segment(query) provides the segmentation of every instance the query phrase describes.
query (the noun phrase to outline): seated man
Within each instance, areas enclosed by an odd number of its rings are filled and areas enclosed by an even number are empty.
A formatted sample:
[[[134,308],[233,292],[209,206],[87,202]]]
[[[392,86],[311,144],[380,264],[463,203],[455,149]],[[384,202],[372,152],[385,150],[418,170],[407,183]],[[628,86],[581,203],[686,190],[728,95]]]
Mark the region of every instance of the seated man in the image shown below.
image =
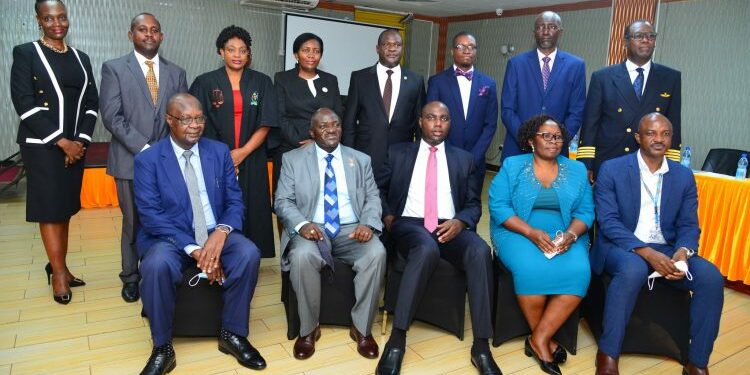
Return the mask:
[[[217,282],[224,286],[222,322],[218,345],[220,351],[234,356],[241,365],[253,369],[263,369],[267,364],[257,350],[247,341],[250,303],[255,288],[260,260],[259,250],[252,242],[233,229],[241,228],[244,207],[229,150],[223,143],[201,138],[206,118],[197,99],[188,94],[177,94],[168,101],[166,112],[170,135],[135,157],[134,187],[135,199],[142,225],[137,240],[137,248],[141,259],[140,270],[142,278],[140,287],[144,309],[148,317],[154,348],[142,374],[165,374],[176,366],[175,353],[171,343],[176,287],[181,282],[183,270],[194,263],[207,275],[210,282]]]
[[[641,119],[635,138],[640,147],[639,151],[607,161],[601,165],[595,187],[596,214],[599,228],[591,255],[591,268],[596,274],[607,273],[613,277],[605,299],[602,335],[599,340],[596,361],[597,374],[617,374],[619,357],[626,327],[640,291],[653,271],[659,272],[671,287],[692,291],[689,335],[691,341],[687,364],[684,369],[683,374],[707,374],[709,356],[718,333],[720,317],[723,304],[723,279],[717,268],[711,263],[696,255],[700,230],[697,215],[697,192],[694,177],[690,170],[664,157],[671,146],[672,124],[663,114],[651,113]],[[687,261],[688,272],[683,272],[674,265],[679,261]]]
[[[471,153],[444,143],[450,128],[450,115],[447,106],[441,102],[435,101],[424,106],[419,119],[422,139],[420,143],[401,143],[390,147],[387,160],[378,178],[386,228],[394,238],[395,248],[407,260],[398,292],[392,331],[377,367],[376,374],[399,374],[405,350],[405,336],[427,287],[428,282],[440,259],[445,259],[466,273],[474,341],[471,351],[471,362],[483,374],[501,374],[489,350],[488,339],[492,336],[491,315],[491,296],[492,268],[490,247],[475,232],[481,213],[481,208],[477,170]]]
[[[300,331],[294,346],[294,358],[305,359],[313,355],[316,341],[320,338],[319,318],[321,287],[321,271],[325,266],[333,267],[331,255],[352,266],[356,274],[354,281],[356,302],[351,312],[353,325],[350,329],[350,336],[357,344],[359,353],[366,358],[378,358],[378,345],[370,334],[385,268],[385,249],[375,234],[382,229],[379,193],[373,177],[370,158],[365,154],[340,144],[342,133],[340,119],[332,109],[322,108],[314,113],[311,119],[310,137],[315,143],[285,153],[275,198],[275,211],[286,229],[282,236],[282,270],[290,272],[290,281],[299,301]]]

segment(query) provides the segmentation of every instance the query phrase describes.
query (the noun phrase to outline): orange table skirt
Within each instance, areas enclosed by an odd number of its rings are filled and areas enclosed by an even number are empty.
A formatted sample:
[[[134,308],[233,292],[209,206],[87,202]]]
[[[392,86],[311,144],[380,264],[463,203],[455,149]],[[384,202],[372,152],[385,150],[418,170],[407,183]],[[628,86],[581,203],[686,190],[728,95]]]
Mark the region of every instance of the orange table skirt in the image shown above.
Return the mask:
[[[700,172],[695,174],[698,192],[698,199],[699,203],[698,212],[701,234],[699,244],[699,254],[714,264],[729,281],[740,281],[750,286],[750,180],[738,180],[731,177],[708,173]]]

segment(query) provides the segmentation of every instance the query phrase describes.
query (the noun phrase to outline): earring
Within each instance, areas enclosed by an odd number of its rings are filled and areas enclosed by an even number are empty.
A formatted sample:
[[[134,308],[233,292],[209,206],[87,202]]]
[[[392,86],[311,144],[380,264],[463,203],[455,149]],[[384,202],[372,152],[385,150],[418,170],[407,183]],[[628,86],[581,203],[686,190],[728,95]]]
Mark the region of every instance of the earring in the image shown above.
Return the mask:
[[[536,151],[535,150],[535,148],[532,144],[531,146],[532,152]]]

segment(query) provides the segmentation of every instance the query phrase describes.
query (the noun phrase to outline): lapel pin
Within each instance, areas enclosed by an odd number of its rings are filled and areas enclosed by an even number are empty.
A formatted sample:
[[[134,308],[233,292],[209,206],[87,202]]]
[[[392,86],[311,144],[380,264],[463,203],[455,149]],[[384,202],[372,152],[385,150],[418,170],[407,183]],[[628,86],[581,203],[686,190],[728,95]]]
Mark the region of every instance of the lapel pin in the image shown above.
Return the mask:
[[[408,78],[409,77],[405,76],[404,75],[403,80],[407,80]]]
[[[322,87],[322,91],[325,93],[329,92],[328,91],[327,87]]]

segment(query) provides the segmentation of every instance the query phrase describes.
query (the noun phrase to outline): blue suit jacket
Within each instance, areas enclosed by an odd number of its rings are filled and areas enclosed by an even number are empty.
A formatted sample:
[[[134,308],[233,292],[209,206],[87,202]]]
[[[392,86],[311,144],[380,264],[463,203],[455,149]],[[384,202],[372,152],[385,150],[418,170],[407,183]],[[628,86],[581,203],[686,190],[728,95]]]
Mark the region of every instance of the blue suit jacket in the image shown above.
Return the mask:
[[[552,69],[546,92],[543,87],[542,75],[536,48],[514,57],[508,61],[503,84],[501,101],[502,109],[502,121],[506,129],[506,135],[503,147],[502,159],[522,153],[517,142],[518,131],[523,122],[537,115],[547,114],[564,124],[573,137],[581,127],[586,97],[586,85],[585,63],[581,58],[565,52],[558,49]],[[562,155],[567,156],[567,148],[563,147]]]
[[[460,91],[453,66],[429,78],[426,103],[438,100],[446,104],[449,109],[451,118],[451,128],[447,139],[447,143],[470,152],[474,157],[475,166],[482,174],[485,169],[485,154],[493,138],[497,127],[498,113],[498,105],[496,84],[494,80],[488,76],[481,73],[475,67],[471,88],[468,110],[468,114],[465,118]]]
[[[592,269],[597,273],[601,273],[608,253],[614,251],[631,251],[635,248],[649,246],[634,235],[640,212],[641,189],[637,153],[632,153],[602,163],[594,189],[598,227],[595,243],[592,249],[590,258]],[[691,171],[678,163],[668,160],[669,171],[664,175],[660,206],[661,229],[668,246],[672,248],[686,247],[697,251],[700,232],[697,214],[697,192],[695,180]]]
[[[192,210],[188,190],[169,137],[166,137],[148,149],[136,155],[134,177],[134,195],[141,225],[137,238],[138,255],[143,256],[153,244],[159,241],[166,241],[181,249],[190,244],[195,244]],[[235,175],[234,168],[228,147],[222,143],[202,137],[198,143],[202,172],[210,202],[217,224],[225,224],[241,230],[244,213],[242,194]]]

